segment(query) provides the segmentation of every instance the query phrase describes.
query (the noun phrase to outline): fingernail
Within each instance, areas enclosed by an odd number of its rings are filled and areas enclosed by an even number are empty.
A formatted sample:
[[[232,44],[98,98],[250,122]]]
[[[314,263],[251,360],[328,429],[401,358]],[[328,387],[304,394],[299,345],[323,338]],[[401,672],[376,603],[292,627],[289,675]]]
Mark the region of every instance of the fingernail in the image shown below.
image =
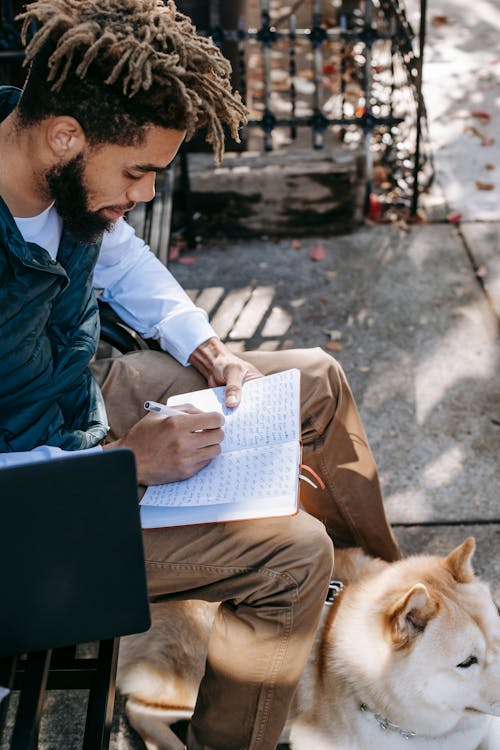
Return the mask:
[[[229,395],[226,402],[228,406],[233,406],[237,405],[238,401],[237,396],[233,394],[234,395]]]

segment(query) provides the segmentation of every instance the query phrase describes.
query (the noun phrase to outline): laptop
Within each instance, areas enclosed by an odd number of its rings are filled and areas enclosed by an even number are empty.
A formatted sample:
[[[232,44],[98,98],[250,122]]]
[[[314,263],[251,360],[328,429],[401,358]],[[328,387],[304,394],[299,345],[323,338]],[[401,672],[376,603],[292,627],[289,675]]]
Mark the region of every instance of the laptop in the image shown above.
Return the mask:
[[[128,449],[115,449],[99,453],[93,452],[37,463],[0,469],[0,656],[4,656],[105,639],[146,630],[150,624],[134,458]]]

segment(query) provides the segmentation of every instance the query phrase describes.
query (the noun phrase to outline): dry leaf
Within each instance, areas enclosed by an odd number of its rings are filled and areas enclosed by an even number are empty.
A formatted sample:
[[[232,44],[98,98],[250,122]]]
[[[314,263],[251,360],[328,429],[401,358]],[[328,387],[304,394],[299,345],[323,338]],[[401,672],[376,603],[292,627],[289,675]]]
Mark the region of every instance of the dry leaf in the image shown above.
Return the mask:
[[[174,261],[178,259],[180,252],[180,248],[179,244],[172,244],[169,249],[168,256],[168,257],[170,261]]]
[[[496,184],[489,182],[477,180],[475,183],[476,188],[480,190],[493,190]]]
[[[483,122],[489,122],[491,118],[491,114],[488,111],[484,110],[475,110],[471,112],[471,115],[477,119],[481,120]]]
[[[191,265],[196,263],[198,259],[193,256],[185,255],[187,256],[183,256],[179,257],[178,262],[185,265]]]
[[[320,261],[324,259],[326,255],[325,247],[322,242],[317,242],[314,246],[312,250],[310,251],[309,256],[310,260],[315,261]]]
[[[462,215],[460,212],[456,211],[457,212],[450,212],[447,216],[446,218],[449,223],[455,224],[459,224],[462,219]]]
[[[374,194],[370,194],[368,208],[367,213],[367,217],[372,220],[377,221],[382,218],[382,204],[378,197]]]
[[[472,125],[470,125],[465,128],[465,132],[469,134],[478,136],[481,140],[481,146],[490,146],[494,143],[494,139],[490,137],[484,135],[479,129]]]
[[[443,14],[437,14],[433,16],[431,21],[432,25],[436,27],[448,24],[449,23],[449,19],[447,15]]]
[[[374,185],[380,186],[386,183],[388,179],[389,174],[389,170],[383,166],[378,165],[373,168],[372,173],[372,180]]]
[[[302,245],[301,241],[297,239],[293,240],[292,239],[291,246],[294,249],[300,249]]]
[[[487,164],[486,164],[484,168],[489,171],[493,171],[496,168],[494,164],[489,163]]]
[[[487,270],[485,266],[481,265],[476,269],[475,273],[476,277],[481,278],[483,278],[487,276]]]
[[[328,341],[325,346],[328,350],[333,351],[342,351],[343,349],[343,344],[337,341]]]

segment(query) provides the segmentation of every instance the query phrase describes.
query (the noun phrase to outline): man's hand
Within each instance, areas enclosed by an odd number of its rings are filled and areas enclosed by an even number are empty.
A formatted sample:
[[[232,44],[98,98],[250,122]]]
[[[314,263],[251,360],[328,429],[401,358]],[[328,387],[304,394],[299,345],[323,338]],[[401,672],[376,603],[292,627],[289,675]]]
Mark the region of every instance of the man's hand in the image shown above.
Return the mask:
[[[190,363],[200,372],[204,375],[210,388],[222,385],[226,385],[225,400],[226,406],[230,408],[236,407],[240,403],[242,386],[245,381],[263,376],[255,367],[236,356],[218,339],[212,338],[205,342],[192,353],[189,359]]]
[[[134,452],[139,483],[149,485],[170,482],[188,478],[210,463],[221,451],[220,445],[224,436],[222,428],[224,421],[223,415],[217,412],[201,412],[188,405],[177,407],[191,413],[181,413],[175,416],[166,416],[159,414],[148,414],[132,427],[123,438],[103,447],[107,448],[126,447]]]

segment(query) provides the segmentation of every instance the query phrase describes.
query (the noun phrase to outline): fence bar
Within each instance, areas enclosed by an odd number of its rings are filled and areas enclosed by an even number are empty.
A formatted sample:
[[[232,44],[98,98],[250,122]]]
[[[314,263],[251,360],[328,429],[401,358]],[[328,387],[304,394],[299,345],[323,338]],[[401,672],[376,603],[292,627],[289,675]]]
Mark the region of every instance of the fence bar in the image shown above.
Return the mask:
[[[417,109],[416,132],[416,138],[413,175],[413,191],[411,205],[411,215],[416,215],[418,206],[419,192],[420,154],[421,133],[423,110],[423,97],[422,92],[424,47],[425,43],[426,29],[427,0],[420,0],[420,16],[419,39],[419,53],[417,69]]]

